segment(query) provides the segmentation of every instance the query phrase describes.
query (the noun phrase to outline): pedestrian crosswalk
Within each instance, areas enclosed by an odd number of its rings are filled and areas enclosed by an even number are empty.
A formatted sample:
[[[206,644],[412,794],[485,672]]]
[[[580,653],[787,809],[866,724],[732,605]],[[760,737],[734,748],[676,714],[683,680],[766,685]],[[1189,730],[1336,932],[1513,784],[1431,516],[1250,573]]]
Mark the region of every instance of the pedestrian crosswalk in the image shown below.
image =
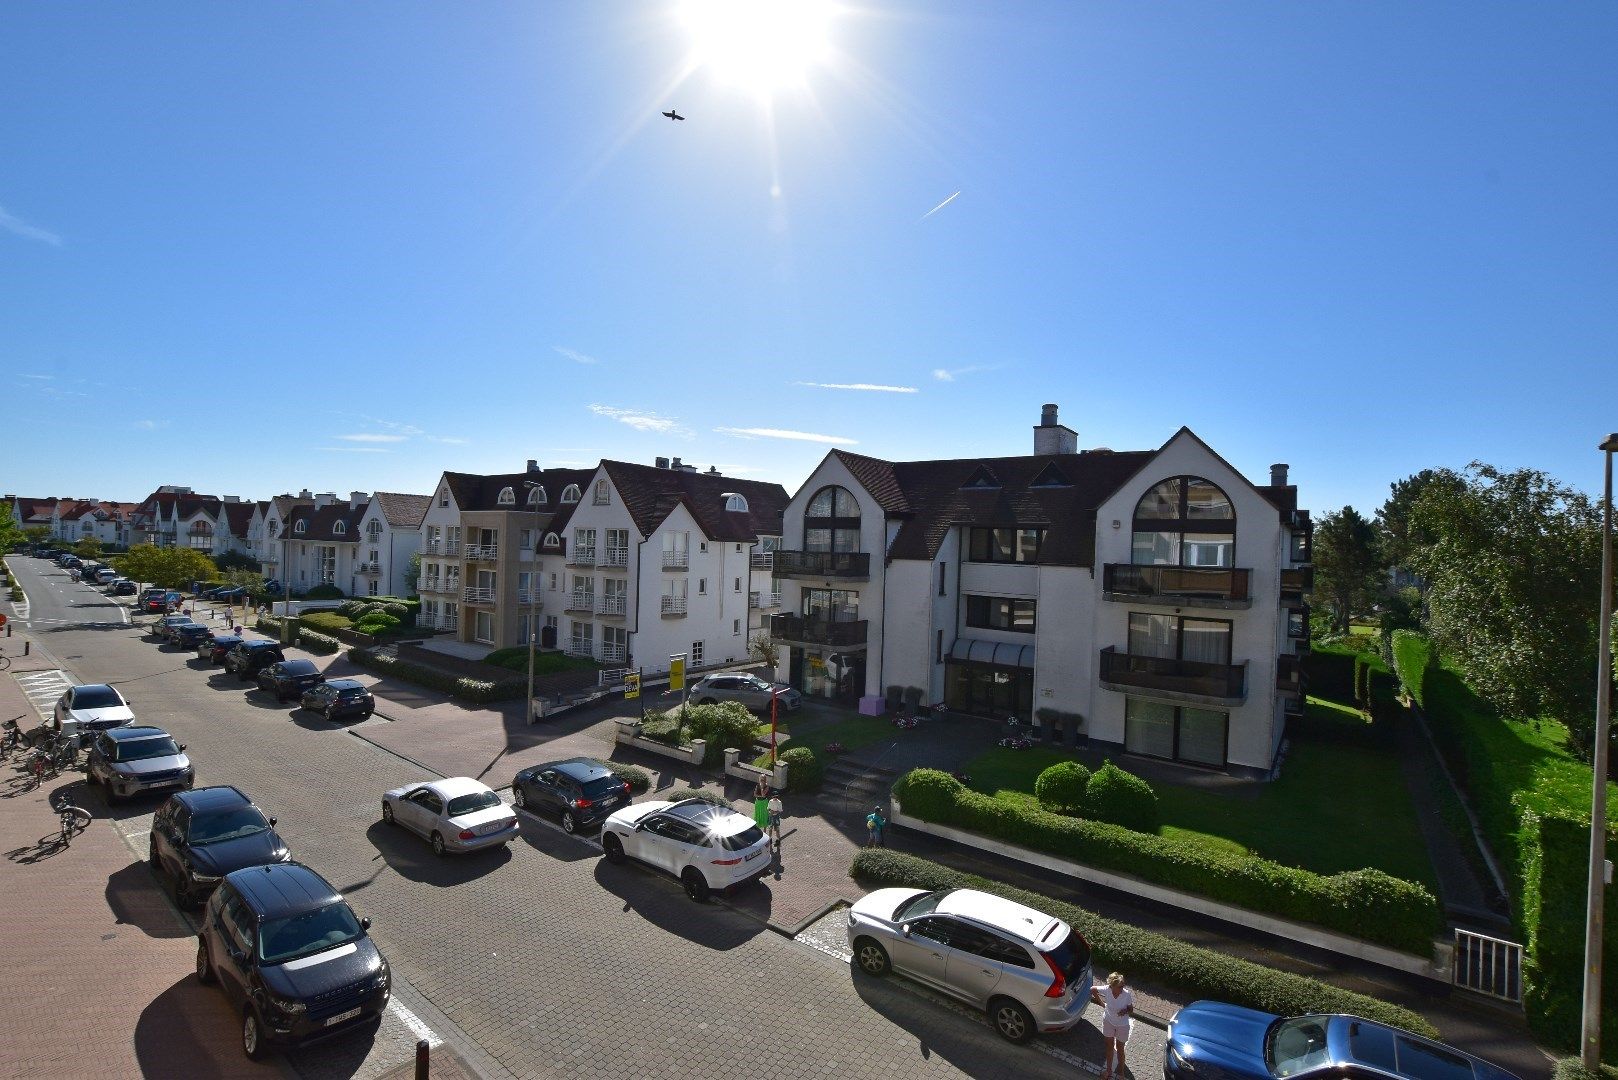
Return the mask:
[[[15,674],[16,679],[29,702],[43,721],[49,721],[53,714],[55,704],[65,690],[73,684],[64,672],[58,669]]]

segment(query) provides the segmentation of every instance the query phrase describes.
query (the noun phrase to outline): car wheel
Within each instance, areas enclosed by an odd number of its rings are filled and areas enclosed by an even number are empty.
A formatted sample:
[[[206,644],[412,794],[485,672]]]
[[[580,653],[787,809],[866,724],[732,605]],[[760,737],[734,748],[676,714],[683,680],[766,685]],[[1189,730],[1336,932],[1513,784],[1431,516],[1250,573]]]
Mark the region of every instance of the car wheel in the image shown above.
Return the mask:
[[[702,873],[693,867],[689,867],[682,873],[681,881],[687,896],[695,902],[703,903],[708,900],[711,890]]]
[[[1034,1035],[1034,1023],[1027,1009],[1019,1003],[1008,998],[997,998],[989,1005],[989,1016],[997,1032],[1008,1041],[1021,1044],[1027,1041]]]
[[[203,940],[199,939],[195,968],[197,980],[205,985],[215,982],[215,978],[206,944]]]
[[[561,826],[566,833],[571,834],[576,833],[578,826],[577,820],[571,811],[564,811],[561,817]]]
[[[854,942],[854,959],[861,971],[872,977],[883,977],[891,971],[891,964],[888,954],[881,944],[868,937],[861,937]]]
[[[156,870],[161,870],[160,863],[155,837],[149,840],[149,850],[148,861],[150,866]]]
[[[242,1042],[244,1053],[249,1060],[261,1060],[265,1053],[265,1047],[261,1029],[253,1006],[249,1003],[245,1008],[242,1029]]]
[[[323,711],[323,718],[328,722],[333,722],[333,714],[334,710],[329,706]]]
[[[443,857],[446,852],[444,840],[439,832],[436,831],[431,834],[430,841],[431,850],[437,856]]]
[[[192,896],[186,886],[185,876],[181,873],[176,873],[173,883],[173,895],[175,903],[182,911],[188,910],[195,906]]]
[[[390,804],[383,802],[382,807],[381,816],[383,823],[390,825],[396,824],[393,811]]]
[[[625,855],[621,841],[617,836],[608,832],[602,839],[602,845],[605,858],[611,863],[620,863],[624,861]]]
[[[515,806],[521,809],[526,809],[526,796],[525,791],[520,784],[513,784],[513,801]]]

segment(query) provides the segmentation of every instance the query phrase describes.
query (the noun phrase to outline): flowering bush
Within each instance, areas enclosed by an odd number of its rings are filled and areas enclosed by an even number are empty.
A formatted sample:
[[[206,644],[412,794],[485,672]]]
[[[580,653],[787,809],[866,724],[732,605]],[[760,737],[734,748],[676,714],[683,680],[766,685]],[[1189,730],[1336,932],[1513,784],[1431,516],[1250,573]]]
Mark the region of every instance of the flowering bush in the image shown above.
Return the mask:
[[[895,726],[901,729],[910,729],[916,727],[919,722],[919,718],[914,716],[901,716],[894,719]]]

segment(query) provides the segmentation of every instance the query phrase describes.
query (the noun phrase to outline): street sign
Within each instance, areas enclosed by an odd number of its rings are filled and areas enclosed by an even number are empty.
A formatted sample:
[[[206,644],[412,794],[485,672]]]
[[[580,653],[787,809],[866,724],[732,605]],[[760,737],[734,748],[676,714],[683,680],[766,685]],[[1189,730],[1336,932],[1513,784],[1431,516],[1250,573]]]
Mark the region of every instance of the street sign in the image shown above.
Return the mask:
[[[639,673],[626,673],[623,677],[624,695],[626,700],[639,698],[641,691],[641,679]]]
[[[677,654],[670,657],[670,675],[669,688],[671,692],[683,691],[685,687],[685,674],[686,654]]]

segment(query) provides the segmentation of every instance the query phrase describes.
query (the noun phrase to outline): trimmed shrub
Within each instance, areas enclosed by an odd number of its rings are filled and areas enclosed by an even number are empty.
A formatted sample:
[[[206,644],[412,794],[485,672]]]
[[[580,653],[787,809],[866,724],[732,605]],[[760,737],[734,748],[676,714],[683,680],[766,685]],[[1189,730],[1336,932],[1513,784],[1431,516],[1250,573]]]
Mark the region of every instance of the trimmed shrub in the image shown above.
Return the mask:
[[[667,797],[672,801],[680,801],[692,799],[696,799],[712,805],[731,808],[731,803],[720,793],[714,789],[686,787],[672,793]]]
[[[561,652],[541,652],[536,649],[534,656],[534,668],[536,676],[546,675],[575,670],[599,670],[602,665],[589,658],[571,656]],[[529,651],[527,646],[516,646],[490,652],[482,659],[485,663],[526,674],[528,667]]]
[[[849,874],[865,885],[937,889],[966,887],[988,892],[1060,918],[1080,932],[1093,948],[1097,970],[1120,969],[1141,981],[1183,991],[1187,998],[1207,997],[1282,1015],[1318,1012],[1349,1013],[1436,1038],[1436,1029],[1424,1018],[1410,1010],[1308,978],[1226,956],[1100,916],[1062,901],[960,872],[920,858],[888,850],[870,849],[857,853]]]
[[[383,613],[393,617],[401,621],[405,621],[410,614],[410,610],[406,605],[388,602],[381,605]]]
[[[305,595],[308,600],[342,599],[345,595],[341,589],[331,584],[321,583],[309,589]]]
[[[1302,665],[1310,692],[1320,697],[1346,702],[1353,700],[1354,659],[1357,653],[1343,644],[1322,644],[1317,645],[1303,658]]]
[[[1599,1073],[1585,1069],[1580,1058],[1573,1057],[1558,1060],[1553,1069],[1552,1080],[1618,1080],[1618,1068],[1604,1064]]]
[[[1433,652],[1431,642],[1422,635],[1414,631],[1400,629],[1392,633],[1392,647],[1395,671],[1405,692],[1419,706],[1425,708],[1426,675],[1433,662]]]
[[[1323,927],[1425,957],[1431,953],[1432,936],[1440,925],[1438,903],[1424,887],[1372,870],[1327,876],[1256,857],[1209,850],[1197,844],[1131,830],[1115,824],[1065,816],[1007,803],[968,789],[947,774],[934,770],[913,770],[894,787],[907,814],[1102,869],[1128,875],[1246,909]]]
[[[818,789],[822,780],[822,769],[812,750],[807,747],[793,747],[780,754],[780,760],[786,763],[788,767],[787,792],[795,793],[811,792]]]
[[[640,733],[645,738],[677,748],[687,746],[690,742],[681,726],[678,712],[672,711],[668,713],[648,713],[645,721],[641,724]]]
[[[753,745],[758,721],[748,709],[738,702],[730,701],[706,705],[693,705],[685,707],[684,726],[689,740],[701,739],[707,742],[704,765],[723,765],[725,748],[734,748],[747,752]],[[679,716],[679,711],[670,709],[670,715]]]
[[[479,704],[524,698],[527,690],[526,681],[521,679],[503,680],[496,682],[450,675],[385,654],[380,654],[365,648],[353,647],[346,654],[349,661],[360,667],[446,693],[459,699]]]
[[[359,617],[368,605],[366,601],[351,599],[341,604],[336,610],[336,614],[351,620]]]
[[[363,633],[375,635],[397,628],[400,624],[400,620],[393,616],[379,612],[365,615],[354,624],[354,628]]]
[[[1107,761],[1089,777],[1084,800],[1090,817],[1142,833],[1156,833],[1160,825],[1159,809],[1156,796],[1147,782]]]
[[[1582,1012],[1590,827],[1588,815],[1540,814],[1525,809],[1522,858],[1525,881],[1521,915],[1529,958],[1524,969],[1524,1004],[1530,1029],[1543,1043],[1570,1050],[1578,1049]],[[1609,931],[1603,940],[1603,1002],[1618,1001],[1618,936]],[[1604,1061],[1618,1062],[1618,1010],[1609,1006],[1601,1012],[1601,1040]],[[1618,926],[1618,890],[1607,888],[1604,898],[1604,916],[1607,927]],[[1608,850],[1618,848],[1618,828],[1608,825]]]
[[[300,646],[310,652],[322,655],[329,655],[334,654],[341,650],[342,644],[338,639],[309,629],[301,628],[298,632],[298,642]]]
[[[297,616],[300,625],[330,635],[333,631],[348,629],[353,625],[352,621],[346,616],[333,612],[313,612]]]
[[[637,766],[611,761],[605,761],[604,766],[617,777],[627,783],[632,793],[637,794],[643,793],[649,790],[651,786],[651,777],[647,771]]]
[[[1068,761],[1054,764],[1040,773],[1034,784],[1034,793],[1042,807],[1057,813],[1072,814],[1082,814],[1086,804],[1087,785],[1091,777],[1090,770],[1081,763]]]

